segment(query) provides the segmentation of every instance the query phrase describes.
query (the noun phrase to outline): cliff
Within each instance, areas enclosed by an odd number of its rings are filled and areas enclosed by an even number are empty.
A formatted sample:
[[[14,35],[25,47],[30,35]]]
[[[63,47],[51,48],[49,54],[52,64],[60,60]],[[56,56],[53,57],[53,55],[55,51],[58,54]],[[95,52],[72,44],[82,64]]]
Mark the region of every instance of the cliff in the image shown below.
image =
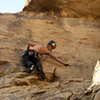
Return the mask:
[[[83,100],[89,100],[90,96],[85,96],[84,93],[85,89],[91,84],[92,73],[97,60],[100,58],[100,23],[97,21],[90,21],[83,19],[67,18],[61,18],[57,19],[53,17],[42,17],[25,15],[24,13],[19,13],[15,14],[0,14],[0,68],[0,100],[10,100],[8,99],[15,100],[67,100],[73,100],[78,97],[79,98]],[[45,44],[51,39],[55,40],[57,43],[57,48],[53,51],[53,55],[54,54],[65,62],[70,64],[70,66],[66,67],[58,63],[54,60],[47,56],[44,56],[42,60],[43,64],[43,69],[47,76],[48,75],[52,74],[53,71],[56,67],[56,69],[55,73],[57,77],[55,79],[53,83],[38,80],[37,76],[33,74],[28,74],[26,73],[21,61],[22,55],[27,46],[28,41],[32,41],[39,44]]]
[[[59,17],[65,17],[78,18],[82,17],[89,18],[96,18],[94,19],[100,18],[100,0],[27,0],[25,4],[25,8],[24,6],[23,11],[25,11],[35,13],[42,12],[48,15],[52,15],[53,16],[55,15]]]

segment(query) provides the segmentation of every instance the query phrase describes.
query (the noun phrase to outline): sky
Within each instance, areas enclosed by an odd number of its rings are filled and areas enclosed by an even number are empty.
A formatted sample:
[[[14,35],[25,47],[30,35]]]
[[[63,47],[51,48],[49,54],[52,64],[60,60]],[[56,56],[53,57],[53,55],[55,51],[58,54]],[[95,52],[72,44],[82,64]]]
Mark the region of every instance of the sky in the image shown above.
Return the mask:
[[[14,13],[22,11],[23,8],[26,1],[27,0],[0,0],[0,13]]]

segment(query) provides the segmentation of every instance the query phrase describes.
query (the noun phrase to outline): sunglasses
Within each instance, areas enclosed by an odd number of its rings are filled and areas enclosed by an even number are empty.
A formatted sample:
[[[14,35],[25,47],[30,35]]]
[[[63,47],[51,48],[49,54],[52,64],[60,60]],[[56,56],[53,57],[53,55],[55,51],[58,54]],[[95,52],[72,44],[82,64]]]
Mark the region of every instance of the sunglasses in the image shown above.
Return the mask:
[[[52,46],[55,47],[56,47],[56,43],[53,43]]]

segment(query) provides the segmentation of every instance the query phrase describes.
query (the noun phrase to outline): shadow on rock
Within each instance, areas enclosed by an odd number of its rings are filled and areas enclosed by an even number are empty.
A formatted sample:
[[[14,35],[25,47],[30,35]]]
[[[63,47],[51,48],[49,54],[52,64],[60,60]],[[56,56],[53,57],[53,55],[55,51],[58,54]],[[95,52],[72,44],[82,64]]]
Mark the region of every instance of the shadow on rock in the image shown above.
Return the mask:
[[[0,61],[0,76],[2,76],[3,74],[5,75],[8,72],[10,71],[9,68],[11,64],[10,63],[9,61]],[[9,71],[8,71],[9,70]]]

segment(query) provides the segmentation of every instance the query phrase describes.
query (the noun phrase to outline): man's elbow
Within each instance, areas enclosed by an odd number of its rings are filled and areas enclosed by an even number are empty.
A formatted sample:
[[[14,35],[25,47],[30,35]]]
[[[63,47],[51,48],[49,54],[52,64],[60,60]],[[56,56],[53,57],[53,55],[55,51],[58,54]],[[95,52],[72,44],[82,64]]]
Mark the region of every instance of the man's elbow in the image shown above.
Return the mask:
[[[28,42],[28,46],[34,46],[35,44],[31,42]]]

